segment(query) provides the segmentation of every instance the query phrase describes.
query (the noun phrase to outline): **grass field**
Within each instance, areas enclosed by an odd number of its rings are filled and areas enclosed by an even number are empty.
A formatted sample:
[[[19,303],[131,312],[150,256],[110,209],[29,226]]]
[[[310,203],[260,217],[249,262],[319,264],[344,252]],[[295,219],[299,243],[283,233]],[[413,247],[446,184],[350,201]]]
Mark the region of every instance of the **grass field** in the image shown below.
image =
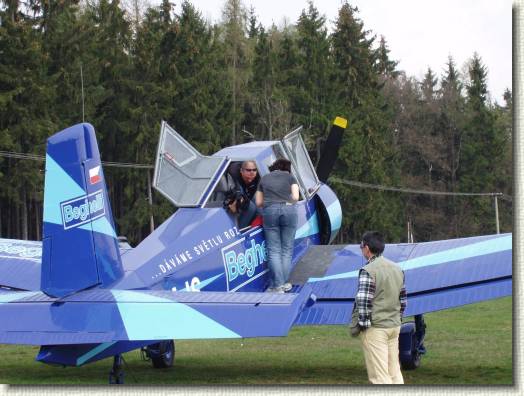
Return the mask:
[[[157,384],[203,385],[216,384],[367,384],[367,378],[359,342],[349,336],[346,326],[295,327],[287,337],[237,340],[201,341],[177,341],[175,365],[169,369],[153,369],[150,363],[142,361],[138,350],[125,354],[125,384]],[[413,371],[403,371],[406,384],[488,384],[511,385],[513,381],[512,371],[512,299],[510,297],[425,315],[427,331],[425,344],[429,352],[423,357],[421,367]],[[17,346],[0,345],[0,383],[9,384],[107,384],[112,358],[78,368],[65,368],[48,366],[34,361],[38,348]]]

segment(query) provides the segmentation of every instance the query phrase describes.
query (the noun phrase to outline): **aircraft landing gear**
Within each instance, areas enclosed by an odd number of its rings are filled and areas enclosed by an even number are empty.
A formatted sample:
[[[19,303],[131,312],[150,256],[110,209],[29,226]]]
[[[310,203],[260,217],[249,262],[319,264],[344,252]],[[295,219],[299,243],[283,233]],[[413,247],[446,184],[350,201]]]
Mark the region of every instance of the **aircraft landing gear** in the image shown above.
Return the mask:
[[[175,345],[173,340],[165,340],[158,343],[147,346],[144,348],[142,350],[147,358],[151,359],[154,368],[168,368],[173,366],[175,354]]]
[[[414,316],[415,321],[406,322],[402,324],[399,339],[399,357],[402,368],[406,370],[413,370],[419,367],[421,363],[421,356],[426,353],[426,349],[423,343],[425,335],[426,324],[425,323],[422,314]]]
[[[121,354],[119,354],[114,356],[114,359],[112,369],[109,374],[109,383],[112,384],[123,384],[124,382],[123,359]]]

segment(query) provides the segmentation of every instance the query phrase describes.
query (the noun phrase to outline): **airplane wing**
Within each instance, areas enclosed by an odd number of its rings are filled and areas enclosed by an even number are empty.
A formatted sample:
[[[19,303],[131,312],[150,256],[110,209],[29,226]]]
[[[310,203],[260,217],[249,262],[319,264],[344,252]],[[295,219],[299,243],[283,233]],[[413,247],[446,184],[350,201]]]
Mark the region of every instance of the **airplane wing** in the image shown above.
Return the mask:
[[[0,239],[0,286],[24,290],[39,290],[40,286],[42,243],[34,241],[25,241],[9,239]]]
[[[408,302],[405,317],[511,295],[512,291],[512,234],[492,235],[422,243],[386,245],[384,256],[398,263],[404,271]],[[316,298],[316,303],[302,312],[295,323],[299,325],[314,324],[345,324],[349,322],[357,287],[358,271],[365,263],[358,245],[313,247],[300,261],[292,274],[292,283],[304,283],[310,285]],[[325,271],[324,275],[316,276],[316,271]],[[323,263],[324,269],[320,268],[319,263]]]
[[[298,314],[309,300],[311,290],[308,286],[298,294],[203,292],[182,292],[139,290],[92,289],[61,298],[52,298],[41,292],[31,291],[16,291],[0,289],[0,344],[58,345],[100,343],[123,341],[182,339],[235,338],[286,335]]]
[[[0,287],[6,287],[14,289],[32,291],[40,290],[41,282],[42,241],[31,241],[8,239],[0,239]],[[121,257],[133,249],[128,244],[122,243],[119,247]]]

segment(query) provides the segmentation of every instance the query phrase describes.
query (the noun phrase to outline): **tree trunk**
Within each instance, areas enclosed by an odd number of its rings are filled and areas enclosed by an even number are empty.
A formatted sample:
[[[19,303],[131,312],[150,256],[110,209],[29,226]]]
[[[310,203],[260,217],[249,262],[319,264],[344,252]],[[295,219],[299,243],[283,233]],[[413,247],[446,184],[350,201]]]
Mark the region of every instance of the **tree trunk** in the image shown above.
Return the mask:
[[[24,240],[28,240],[28,212],[27,195],[26,190],[27,189],[23,188],[22,193],[21,217],[22,233],[22,239]]]

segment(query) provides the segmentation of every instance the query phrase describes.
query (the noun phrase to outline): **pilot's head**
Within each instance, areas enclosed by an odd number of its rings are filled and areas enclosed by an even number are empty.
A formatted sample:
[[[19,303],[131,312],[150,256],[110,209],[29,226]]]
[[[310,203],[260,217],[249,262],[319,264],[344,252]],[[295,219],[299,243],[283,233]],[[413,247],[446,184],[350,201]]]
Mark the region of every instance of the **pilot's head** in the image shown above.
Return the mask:
[[[257,176],[258,171],[257,170],[256,164],[254,161],[248,160],[249,161],[244,161],[241,166],[240,171],[241,176],[245,184],[248,184],[252,182]]]

